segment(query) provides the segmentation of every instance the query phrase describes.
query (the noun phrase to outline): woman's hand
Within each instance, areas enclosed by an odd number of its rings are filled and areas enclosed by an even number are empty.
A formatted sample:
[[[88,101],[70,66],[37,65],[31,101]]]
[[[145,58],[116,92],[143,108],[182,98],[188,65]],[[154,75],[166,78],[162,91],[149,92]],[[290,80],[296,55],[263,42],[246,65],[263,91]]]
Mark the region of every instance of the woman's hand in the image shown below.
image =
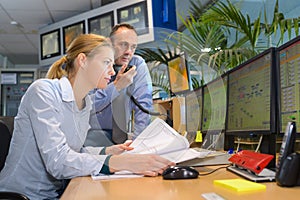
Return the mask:
[[[128,146],[132,143],[132,140],[128,140],[126,141],[122,144],[114,145],[106,148],[105,153],[107,155],[118,155],[125,151],[128,151],[133,150],[133,147]]]
[[[175,165],[175,163],[168,160],[158,155],[152,154],[121,154],[123,155],[118,155],[110,157],[109,166],[111,172],[115,172],[123,170],[130,171],[137,174],[141,174],[147,176],[156,176],[163,173],[164,170],[169,167]]]

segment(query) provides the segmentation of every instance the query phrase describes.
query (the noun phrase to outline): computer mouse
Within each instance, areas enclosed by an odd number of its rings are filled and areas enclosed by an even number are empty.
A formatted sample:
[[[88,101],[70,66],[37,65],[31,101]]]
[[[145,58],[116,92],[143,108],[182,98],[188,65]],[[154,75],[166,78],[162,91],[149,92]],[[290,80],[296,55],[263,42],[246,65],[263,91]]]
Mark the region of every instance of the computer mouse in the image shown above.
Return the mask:
[[[163,171],[162,175],[163,179],[171,180],[178,179],[193,179],[198,178],[199,173],[195,168],[187,166],[171,166]]]

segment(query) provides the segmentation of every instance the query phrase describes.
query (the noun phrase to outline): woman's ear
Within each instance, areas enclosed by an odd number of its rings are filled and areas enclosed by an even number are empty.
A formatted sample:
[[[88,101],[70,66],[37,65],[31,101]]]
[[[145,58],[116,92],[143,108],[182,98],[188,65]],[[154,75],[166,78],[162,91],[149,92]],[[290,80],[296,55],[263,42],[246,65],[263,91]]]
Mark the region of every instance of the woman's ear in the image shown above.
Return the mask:
[[[87,64],[86,65],[87,61],[87,58],[85,54],[84,53],[80,53],[79,55],[78,53],[77,60],[78,62],[78,66],[84,69],[86,68]]]

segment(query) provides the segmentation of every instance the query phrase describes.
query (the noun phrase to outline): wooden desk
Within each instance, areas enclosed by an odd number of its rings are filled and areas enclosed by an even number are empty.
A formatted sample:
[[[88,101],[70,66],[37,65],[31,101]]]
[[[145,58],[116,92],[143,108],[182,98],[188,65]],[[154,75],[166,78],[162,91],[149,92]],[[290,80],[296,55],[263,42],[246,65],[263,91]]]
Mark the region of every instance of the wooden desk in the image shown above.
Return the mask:
[[[239,193],[217,186],[213,186],[213,180],[218,179],[222,179],[241,178],[225,169],[221,169],[212,174],[205,176],[201,176],[197,179],[175,180],[163,180],[161,176],[157,177],[148,177],[127,179],[109,180],[98,180],[94,181],[89,177],[81,177],[72,179],[60,200],[80,200],[84,199],[91,200],[95,199],[99,200],[103,199],[108,200],[120,200],[118,199],[127,200],[189,200],[204,199],[200,194],[214,192],[221,196],[227,200],[246,200],[251,199],[262,200],[266,199],[279,200],[285,199],[292,200],[298,200],[300,195],[300,187],[284,188],[277,186],[275,182],[270,182],[262,183],[267,186],[266,191],[262,191],[247,193]],[[210,171],[211,169],[203,167],[198,168],[198,170],[203,173]]]

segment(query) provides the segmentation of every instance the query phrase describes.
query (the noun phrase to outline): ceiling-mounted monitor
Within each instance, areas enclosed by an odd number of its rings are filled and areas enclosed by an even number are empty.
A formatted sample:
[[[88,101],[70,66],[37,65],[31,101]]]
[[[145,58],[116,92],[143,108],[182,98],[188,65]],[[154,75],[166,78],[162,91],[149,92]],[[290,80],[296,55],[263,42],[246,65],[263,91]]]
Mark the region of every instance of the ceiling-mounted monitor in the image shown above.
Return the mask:
[[[147,4],[147,0],[143,1],[133,4],[117,9],[117,23],[126,23],[130,24],[135,27],[136,30],[138,35],[140,35],[145,34],[149,32],[148,11]]]
[[[112,10],[111,12],[110,12],[93,17],[88,19],[88,32],[91,33],[101,35],[107,37],[108,37],[114,25],[114,15]]]
[[[65,54],[67,49],[73,40],[78,36],[85,33],[85,21],[81,21],[76,23],[63,27],[63,44],[64,54]]]
[[[40,34],[40,41],[41,47],[40,46],[41,53],[40,51],[41,59],[41,60],[48,59],[57,56],[61,55],[61,51],[60,34],[60,29],[55,29],[55,30]]]

